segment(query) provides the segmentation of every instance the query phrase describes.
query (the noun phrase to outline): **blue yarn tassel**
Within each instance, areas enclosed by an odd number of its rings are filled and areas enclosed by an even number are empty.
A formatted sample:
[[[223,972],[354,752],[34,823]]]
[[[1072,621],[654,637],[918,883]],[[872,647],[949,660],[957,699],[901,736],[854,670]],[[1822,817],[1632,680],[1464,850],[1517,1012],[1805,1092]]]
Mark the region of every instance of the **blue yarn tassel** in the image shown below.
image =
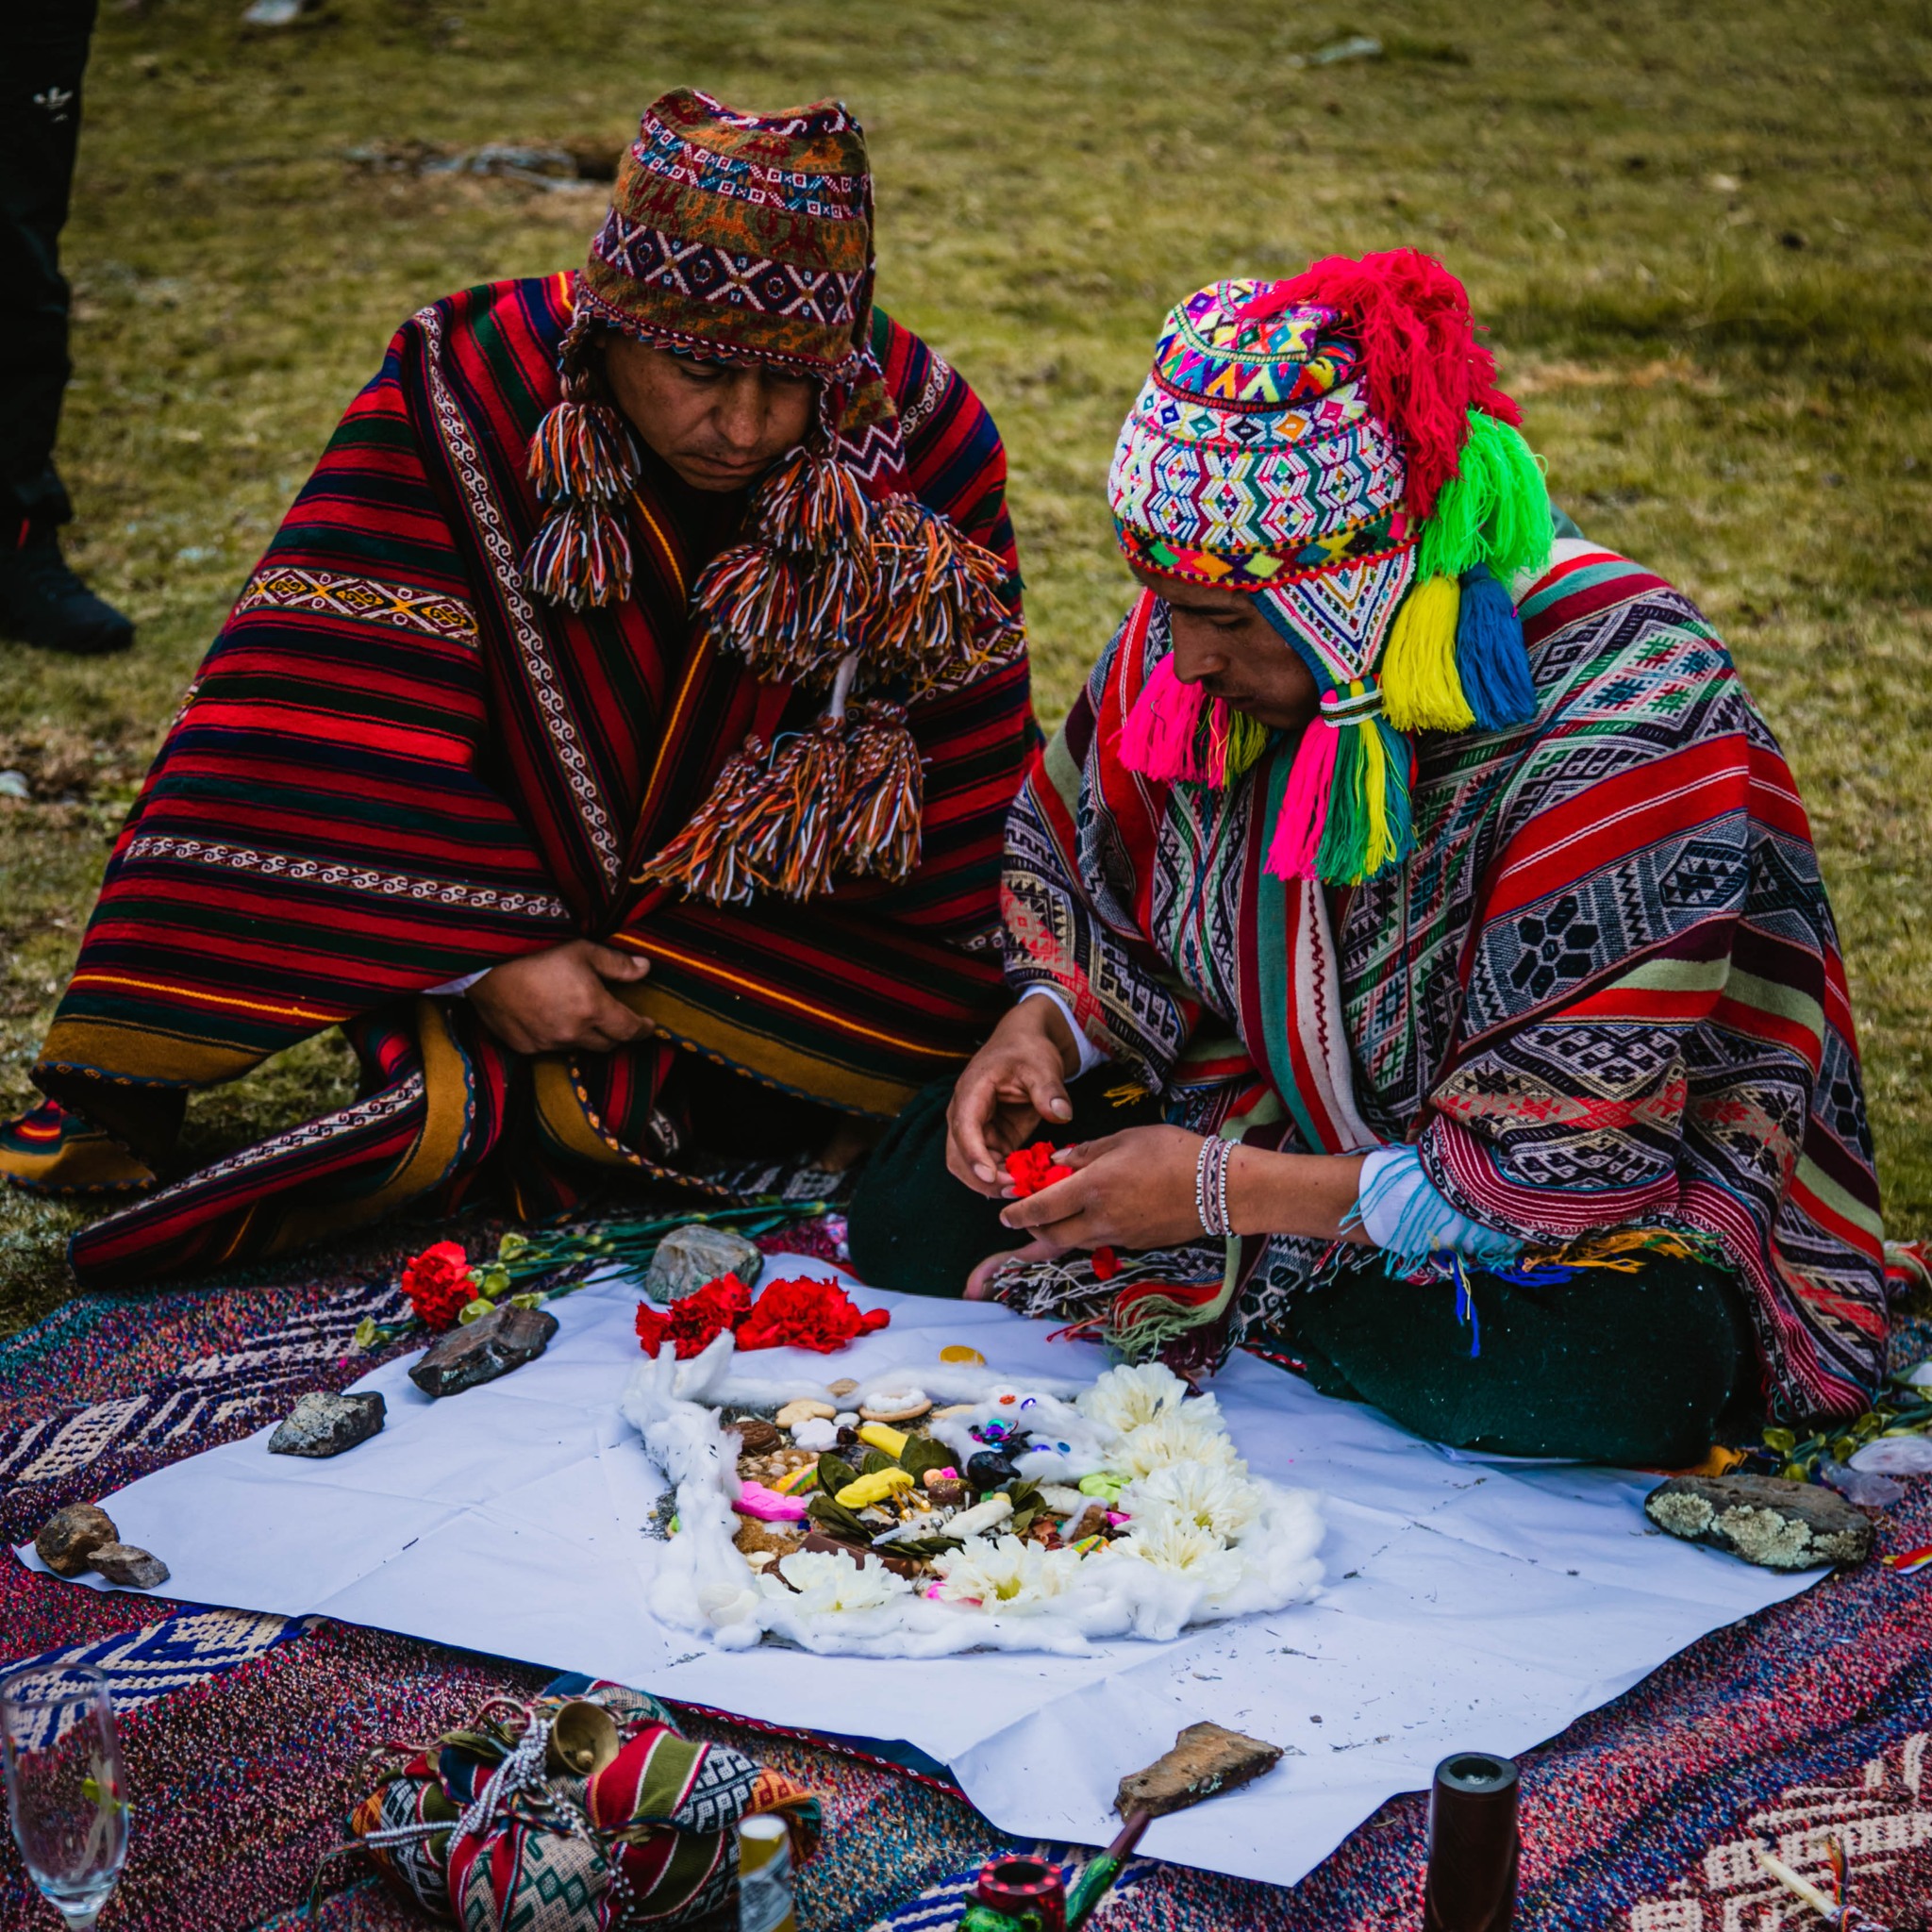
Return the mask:
[[[1522,624],[1507,591],[1485,565],[1476,565],[1459,576],[1461,594],[1456,640],[1457,673],[1479,730],[1503,731],[1527,723],[1536,716],[1537,699],[1525,651]]]

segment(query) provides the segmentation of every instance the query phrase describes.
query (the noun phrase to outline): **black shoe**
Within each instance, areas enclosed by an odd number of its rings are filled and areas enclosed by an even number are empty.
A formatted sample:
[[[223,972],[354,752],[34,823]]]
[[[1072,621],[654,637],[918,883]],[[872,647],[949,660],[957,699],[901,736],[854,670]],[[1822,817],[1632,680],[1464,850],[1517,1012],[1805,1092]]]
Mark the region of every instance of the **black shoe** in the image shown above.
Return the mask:
[[[19,547],[0,549],[0,629],[30,644],[77,655],[98,655],[125,650],[134,641],[134,626],[124,615],[88,590],[63,560],[56,530],[50,525],[33,526]]]

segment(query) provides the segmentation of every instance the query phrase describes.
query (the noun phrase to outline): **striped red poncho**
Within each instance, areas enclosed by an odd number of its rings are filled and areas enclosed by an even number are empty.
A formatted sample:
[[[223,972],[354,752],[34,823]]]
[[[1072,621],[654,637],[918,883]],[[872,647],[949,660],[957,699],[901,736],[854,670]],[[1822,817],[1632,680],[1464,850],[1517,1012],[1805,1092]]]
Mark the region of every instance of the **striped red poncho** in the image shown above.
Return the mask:
[[[1001,1004],[994,933],[1001,820],[1034,739],[1024,651],[909,711],[924,763],[924,860],[903,887],[854,883],[816,901],[714,908],[632,880],[687,820],[741,742],[809,724],[819,707],[690,639],[688,602],[698,571],[736,535],[737,501],[701,497],[652,461],[629,508],[637,589],[625,604],[575,615],[531,597],[518,568],[541,515],[524,470],[532,426],[558,399],[557,344],[572,315],[570,276],[477,287],[426,308],[396,334],[380,373],[354,403],[208,655],[125,826],[35,1076],[51,1102],[0,1134],[0,1171],[33,1188],[147,1189],[164,1164],[188,1091],[235,1077],[322,1027],[345,1024],[364,1064],[362,1098],[111,1214],[77,1238],[72,1258],[83,1281],[98,1286],[276,1251],[435,1191],[445,1198],[494,1157],[528,1212],[563,1208],[597,1166],[675,1175],[678,1155],[657,1099],[681,1047],[850,1112],[882,1115],[968,1056]],[[1003,558],[1019,595],[1000,440],[970,389],[909,332],[877,313],[872,343],[899,412],[898,435],[849,451],[876,492],[908,490]],[[638,950],[653,969],[633,1001],[657,1023],[657,1036],[621,1053],[515,1059],[461,1002],[426,997],[428,989],[580,935]]]

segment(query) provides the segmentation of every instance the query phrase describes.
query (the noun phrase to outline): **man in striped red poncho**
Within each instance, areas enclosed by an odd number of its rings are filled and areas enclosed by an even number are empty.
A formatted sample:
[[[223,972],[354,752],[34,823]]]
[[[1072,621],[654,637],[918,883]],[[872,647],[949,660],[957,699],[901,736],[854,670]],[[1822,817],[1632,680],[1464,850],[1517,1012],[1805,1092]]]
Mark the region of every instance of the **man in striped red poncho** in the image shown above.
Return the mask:
[[[1696,608],[1655,575],[1555,527],[1542,479],[1454,277],[1424,256],[1327,259],[1286,283],[1217,283],[1173,311],[1118,445],[1108,489],[1123,549],[1143,590],[1056,740],[1034,762],[1008,823],[1004,907],[1012,1008],[953,1091],[905,1111],[852,1204],[857,1264],[996,1298],[1201,1370],[1243,1338],[1288,1355],[1326,1391],[1365,1399],[1431,1438],[1495,1451],[1682,1466],[1763,1413],[1857,1415],[1884,1374],[1887,1315],[1878,1199],[1844,971],[1802,806],[1776,743]],[[1056,1153],[1003,1173],[1004,1158],[1045,1131]],[[948,1194],[954,1239],[935,1239]]]
[[[35,1076],[48,1102],[0,1132],[0,1171],[30,1189],[139,1194],[76,1238],[72,1260],[87,1285],[125,1283],[282,1250],[409,1202],[446,1206],[492,1174],[526,1215],[566,1208],[599,1176],[628,1172],[728,1196],[734,1162],[816,1148],[967,1059],[999,1007],[996,899],[1002,819],[1035,739],[1000,440],[967,384],[873,301],[872,195],[861,129],[835,102],[761,118],[678,91],[647,111],[582,273],[469,289],[415,315],[345,418],[204,664],[122,836]],[[364,1068],[357,1103],[160,1189],[188,1096],[332,1024],[345,1027]]]

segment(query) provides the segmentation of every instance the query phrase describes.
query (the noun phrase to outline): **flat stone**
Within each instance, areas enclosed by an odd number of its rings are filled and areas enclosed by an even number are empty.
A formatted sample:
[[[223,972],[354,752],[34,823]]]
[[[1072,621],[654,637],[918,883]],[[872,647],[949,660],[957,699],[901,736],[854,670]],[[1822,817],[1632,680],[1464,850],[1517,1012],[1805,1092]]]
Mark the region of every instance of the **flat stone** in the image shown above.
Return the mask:
[[[1872,1522],[1829,1489],[1774,1476],[1731,1474],[1719,1477],[1683,1476],[1670,1478],[1650,1493],[1644,1507],[1649,1519],[1668,1534],[1724,1551],[1754,1564],[1775,1570],[1800,1570],[1827,1564],[1855,1565],[1869,1557],[1874,1541]]]
[[[92,1504],[75,1504],[60,1509],[48,1519],[35,1538],[36,1553],[53,1573],[65,1577],[76,1577],[92,1567],[92,1553],[102,1545],[119,1542],[119,1530],[105,1511]]]
[[[277,1427],[268,1445],[269,1453],[317,1457],[332,1457],[367,1441],[385,1426],[386,1404],[381,1392],[338,1393],[312,1391],[303,1394],[288,1417]]]
[[[412,1382],[431,1397],[441,1398],[494,1379],[542,1355],[558,1326],[557,1318],[544,1310],[506,1305],[471,1324],[458,1326],[440,1337],[408,1372]]]
[[[757,1285],[763,1263],[763,1254],[750,1241],[729,1230],[700,1223],[675,1228],[663,1238],[655,1253],[644,1280],[644,1294],[658,1303],[670,1303],[697,1291],[726,1274],[734,1274],[749,1288]]]
[[[1175,1745],[1152,1765],[1120,1780],[1115,1806],[1123,1819],[1141,1810],[1159,1817],[1250,1781],[1272,1770],[1283,1755],[1282,1748],[1206,1721],[1184,1727],[1177,1735]]]
[[[109,1582],[119,1587],[148,1590],[169,1581],[170,1572],[165,1563],[145,1550],[115,1541],[96,1547],[92,1554],[91,1567]]]

